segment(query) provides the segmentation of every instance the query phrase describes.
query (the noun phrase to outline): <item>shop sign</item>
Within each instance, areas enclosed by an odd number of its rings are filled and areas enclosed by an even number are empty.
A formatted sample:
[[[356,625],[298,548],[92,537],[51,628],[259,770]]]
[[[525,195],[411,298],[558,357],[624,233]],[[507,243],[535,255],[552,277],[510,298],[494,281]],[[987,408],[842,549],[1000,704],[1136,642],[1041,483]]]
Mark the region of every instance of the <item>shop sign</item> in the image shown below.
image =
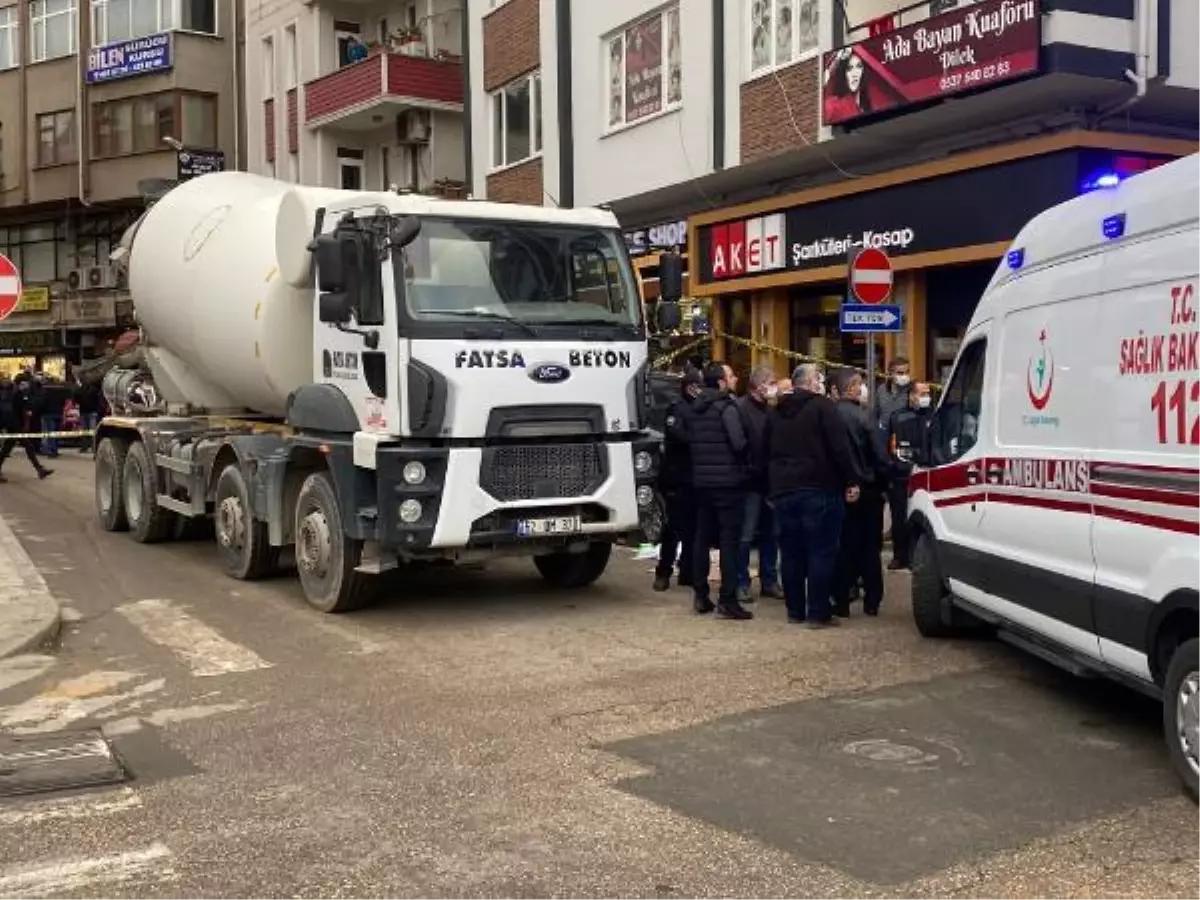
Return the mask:
[[[44,331],[0,331],[0,354],[27,353],[34,353],[57,349],[59,345],[59,337],[57,332],[52,330]]]
[[[110,43],[90,51],[87,58],[86,80],[89,85],[171,70],[173,65],[171,33],[161,33],[138,38]]]
[[[686,247],[687,241],[687,220],[659,224],[643,229],[623,232],[629,254],[636,256],[647,253]]]
[[[1063,151],[886,187],[786,209],[776,213],[699,226],[697,237],[698,260],[692,266],[701,284],[776,273],[796,272],[845,265],[851,251],[870,248],[882,250],[894,260],[919,253],[1010,241],[1031,217],[1076,194],[1080,168],[1091,163],[1077,151]]]
[[[212,173],[225,171],[225,155],[223,151],[217,150],[201,150],[185,149],[177,152],[177,181],[181,183],[199,176]]]
[[[49,288],[44,286],[36,287],[24,286],[20,298],[15,310],[16,313],[47,312],[50,308],[50,297]]]
[[[997,84],[1038,71],[1041,34],[1039,0],[987,0],[970,6],[956,8],[901,29],[886,32],[826,53],[823,58],[824,78],[822,92],[823,122],[827,125],[839,124],[922,101]]]
[[[110,327],[116,325],[115,297],[98,297],[72,298],[65,301],[64,325],[69,328],[92,327]]]

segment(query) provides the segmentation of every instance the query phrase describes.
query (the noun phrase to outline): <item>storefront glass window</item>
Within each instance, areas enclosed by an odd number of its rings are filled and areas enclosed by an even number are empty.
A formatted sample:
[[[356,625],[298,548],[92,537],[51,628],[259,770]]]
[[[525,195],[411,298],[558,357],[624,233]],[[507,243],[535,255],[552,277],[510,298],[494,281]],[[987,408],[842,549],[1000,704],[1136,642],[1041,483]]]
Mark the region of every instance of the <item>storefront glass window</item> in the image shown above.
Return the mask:
[[[842,334],[839,327],[839,312],[843,297],[830,286],[816,286],[793,291],[790,298],[791,350],[827,363],[865,368],[866,360],[866,340],[862,334]]]
[[[725,329],[728,334],[744,340],[752,340],[752,327],[751,296],[739,295],[732,298],[729,304],[729,315]],[[750,369],[752,365],[752,354],[750,349],[737,341],[726,341],[726,357],[723,361],[730,365],[740,377],[743,388],[747,382]]]

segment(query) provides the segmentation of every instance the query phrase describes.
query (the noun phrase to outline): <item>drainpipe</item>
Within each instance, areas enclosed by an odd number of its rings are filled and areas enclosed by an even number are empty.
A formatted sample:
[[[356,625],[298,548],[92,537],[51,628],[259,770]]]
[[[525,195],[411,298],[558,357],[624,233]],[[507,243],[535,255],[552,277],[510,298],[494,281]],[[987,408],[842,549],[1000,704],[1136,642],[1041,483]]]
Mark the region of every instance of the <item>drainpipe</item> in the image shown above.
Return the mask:
[[[239,42],[239,21],[241,17],[243,4],[240,0],[232,0],[231,31],[230,38],[232,67],[233,141],[233,170],[241,171],[240,150],[242,141],[241,80],[239,57],[241,50]],[[298,83],[297,86],[297,103],[300,103],[301,97]],[[301,79],[297,71],[297,82]]]
[[[91,44],[91,0],[80,0],[77,4],[78,28],[77,57],[78,68],[76,90],[76,126],[78,181],[79,200],[83,206],[90,207],[92,204],[89,198],[90,190],[89,148],[87,136],[90,132],[87,103],[88,95],[88,87],[86,82],[89,51]]]
[[[1136,25],[1135,68],[1124,72],[1126,78],[1135,86],[1133,95],[1106,110],[1102,110],[1097,117],[1097,123],[1129,109],[1141,101],[1146,95],[1150,78],[1149,73],[1151,4],[1157,0],[1137,0]]]
[[[21,187],[22,205],[29,205],[30,198],[31,167],[29,163],[29,147],[30,143],[29,126],[27,70],[29,23],[29,11],[28,0],[18,0],[18,15],[19,103],[19,117],[16,130],[19,150],[20,183]]]

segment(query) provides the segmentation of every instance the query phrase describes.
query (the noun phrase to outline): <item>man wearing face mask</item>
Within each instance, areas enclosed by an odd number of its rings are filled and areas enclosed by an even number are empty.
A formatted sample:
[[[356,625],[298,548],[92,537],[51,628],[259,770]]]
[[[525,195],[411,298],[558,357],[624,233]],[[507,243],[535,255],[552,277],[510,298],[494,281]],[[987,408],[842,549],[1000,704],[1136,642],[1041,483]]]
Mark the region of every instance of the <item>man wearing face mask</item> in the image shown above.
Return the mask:
[[[888,499],[892,516],[893,561],[888,565],[889,570],[900,570],[909,568],[911,560],[911,543],[907,520],[908,485],[913,466],[911,453],[923,444],[928,425],[932,401],[929,385],[923,382],[913,382],[908,393],[908,405],[894,414],[889,424],[888,436],[891,476],[888,492]]]
[[[751,373],[748,393],[736,401],[748,438],[750,470],[746,494],[746,504],[741,536],[738,569],[738,602],[752,602],[749,568],[752,548],[758,549],[760,591],[762,597],[783,598],[778,579],[778,549],[773,512],[766,502],[768,490],[767,454],[764,438],[768,415],[778,393],[774,371],[768,366],[756,366]]]
[[[889,362],[887,380],[878,391],[871,407],[874,419],[880,429],[886,433],[893,415],[908,406],[908,392],[911,381],[909,360],[899,355]]]
[[[851,591],[861,578],[864,590],[863,605],[867,615],[877,615],[883,598],[883,576],[881,558],[883,499],[886,487],[887,462],[881,432],[872,424],[868,411],[869,393],[862,375],[850,369],[843,369],[836,373],[831,392],[864,478],[858,502],[848,505],[842,526],[833,596],[834,615],[848,617]]]
[[[667,408],[664,429],[664,450],[659,486],[666,503],[666,523],[662,534],[653,587],[655,591],[668,591],[678,553],[678,586],[690,588],[693,584],[695,513],[691,456],[684,421],[683,407],[691,405],[702,388],[702,374],[695,368],[687,367],[680,381],[680,395]]]

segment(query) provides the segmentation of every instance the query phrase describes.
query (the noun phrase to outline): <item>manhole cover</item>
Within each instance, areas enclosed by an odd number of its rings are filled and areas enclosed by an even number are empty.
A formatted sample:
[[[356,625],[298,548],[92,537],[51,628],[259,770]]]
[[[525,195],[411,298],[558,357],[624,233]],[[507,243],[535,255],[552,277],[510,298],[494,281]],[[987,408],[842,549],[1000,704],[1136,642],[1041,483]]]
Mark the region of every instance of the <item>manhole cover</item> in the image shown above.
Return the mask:
[[[118,783],[128,780],[129,776],[107,742],[98,730],[85,730],[47,737],[27,738],[0,738],[0,796],[16,796],[61,791],[76,788]]]
[[[963,763],[963,754],[945,739],[920,738],[906,735],[895,740],[884,737],[856,740],[843,745],[842,752],[861,760],[878,765],[899,769],[926,769],[937,768],[947,764],[956,765]]]

